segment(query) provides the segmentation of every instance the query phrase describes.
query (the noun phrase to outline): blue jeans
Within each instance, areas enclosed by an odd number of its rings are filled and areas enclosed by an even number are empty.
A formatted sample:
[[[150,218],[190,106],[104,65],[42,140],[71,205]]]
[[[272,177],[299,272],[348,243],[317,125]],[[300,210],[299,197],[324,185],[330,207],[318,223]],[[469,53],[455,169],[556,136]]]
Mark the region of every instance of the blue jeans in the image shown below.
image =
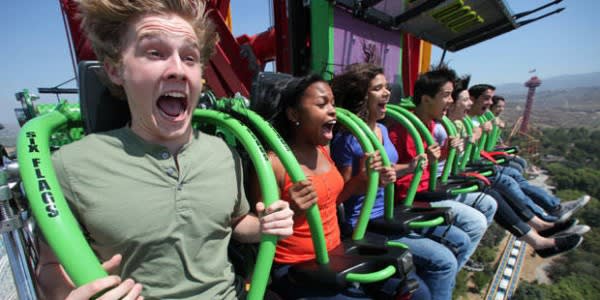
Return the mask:
[[[451,212],[454,217],[454,225],[463,231],[469,236],[470,242],[468,249],[463,253],[456,257],[459,271],[476,249],[488,226],[493,218],[497,207],[494,199],[487,195],[480,196],[481,193],[469,193],[458,196],[456,199],[431,202],[431,206],[436,207],[450,207]],[[436,229],[431,238],[443,234],[443,229]],[[480,210],[470,206],[472,204],[481,209]]]
[[[510,161],[510,165],[514,167],[515,166],[516,166],[518,171],[519,169],[521,173],[528,168],[528,162],[523,158],[517,155],[516,154]]]
[[[471,193],[466,193],[458,195],[454,200],[470,206],[478,210],[485,216],[488,227],[492,222],[495,214],[497,210],[497,204],[494,198],[482,192],[475,192]]]
[[[430,230],[434,231],[438,229],[446,232],[444,240],[437,241],[424,237],[420,234],[414,233],[399,238],[389,237],[407,245],[413,257],[413,262],[419,276],[426,284],[431,294],[431,299],[451,299],[458,269],[457,255],[463,257],[469,249],[470,241],[469,236],[464,232],[455,226],[438,226]]]
[[[553,222],[559,219],[557,217],[547,214],[546,211],[550,211],[556,208],[560,203],[560,199],[540,188],[531,184],[514,168],[498,166],[497,170],[499,174],[513,178],[521,189],[528,197],[524,199],[524,204],[532,210],[535,215],[546,221]]]

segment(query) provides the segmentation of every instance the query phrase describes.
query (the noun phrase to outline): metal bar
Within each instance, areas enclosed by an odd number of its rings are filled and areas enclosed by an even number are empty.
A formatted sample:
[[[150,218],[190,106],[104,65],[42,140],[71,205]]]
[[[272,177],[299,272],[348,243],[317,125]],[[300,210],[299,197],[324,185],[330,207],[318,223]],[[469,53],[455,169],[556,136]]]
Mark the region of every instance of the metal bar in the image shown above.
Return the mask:
[[[78,94],[79,90],[76,88],[60,88],[55,87],[51,88],[38,88],[38,93],[43,94]]]

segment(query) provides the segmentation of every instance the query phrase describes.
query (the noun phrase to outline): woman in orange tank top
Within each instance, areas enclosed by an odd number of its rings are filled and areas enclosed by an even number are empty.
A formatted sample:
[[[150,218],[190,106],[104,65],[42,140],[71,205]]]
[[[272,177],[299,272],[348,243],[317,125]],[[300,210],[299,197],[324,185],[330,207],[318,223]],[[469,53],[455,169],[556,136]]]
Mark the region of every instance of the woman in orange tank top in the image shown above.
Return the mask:
[[[367,178],[365,171],[356,175],[345,184],[329,153],[329,143],[333,137],[333,129],[336,123],[336,115],[333,94],[329,84],[316,74],[301,78],[288,78],[274,85],[263,99],[253,99],[253,109],[271,122],[291,148],[307,177],[307,180],[293,184],[279,159],[273,153],[269,154],[280,190],[282,199],[290,202],[290,206],[294,211],[294,235],[278,242],[273,269],[273,280],[272,289],[286,299],[303,298],[336,299],[369,299],[370,297],[360,289],[349,291],[333,291],[302,287],[288,280],[287,273],[290,265],[316,258],[305,211],[317,202],[322,220],[327,249],[332,250],[341,243],[337,214],[337,204],[352,195],[365,190]],[[378,171],[382,168],[381,159],[378,154],[369,154],[373,158],[369,167]]]

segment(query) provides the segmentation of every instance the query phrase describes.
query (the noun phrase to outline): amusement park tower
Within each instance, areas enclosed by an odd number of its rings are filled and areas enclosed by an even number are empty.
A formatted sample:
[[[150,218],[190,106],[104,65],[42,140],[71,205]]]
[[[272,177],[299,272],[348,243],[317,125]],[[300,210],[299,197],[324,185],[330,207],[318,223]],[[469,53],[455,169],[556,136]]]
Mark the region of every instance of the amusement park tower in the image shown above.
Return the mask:
[[[526,105],[524,112],[520,130],[521,133],[526,133],[528,129],[528,125],[531,113],[536,88],[541,85],[541,80],[537,76],[533,76],[524,84],[528,89]]]

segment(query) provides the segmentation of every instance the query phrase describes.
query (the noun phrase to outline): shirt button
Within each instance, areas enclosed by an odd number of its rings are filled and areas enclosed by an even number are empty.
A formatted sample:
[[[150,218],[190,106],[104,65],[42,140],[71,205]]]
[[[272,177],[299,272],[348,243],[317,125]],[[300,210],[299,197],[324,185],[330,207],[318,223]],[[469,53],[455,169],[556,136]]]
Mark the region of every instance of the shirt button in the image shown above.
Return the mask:
[[[162,159],[166,159],[170,157],[168,156],[170,156],[168,152],[163,152],[160,154]]]
[[[176,171],[175,168],[171,167],[169,167],[168,169],[167,167],[166,173],[170,176],[174,176],[176,175]]]

